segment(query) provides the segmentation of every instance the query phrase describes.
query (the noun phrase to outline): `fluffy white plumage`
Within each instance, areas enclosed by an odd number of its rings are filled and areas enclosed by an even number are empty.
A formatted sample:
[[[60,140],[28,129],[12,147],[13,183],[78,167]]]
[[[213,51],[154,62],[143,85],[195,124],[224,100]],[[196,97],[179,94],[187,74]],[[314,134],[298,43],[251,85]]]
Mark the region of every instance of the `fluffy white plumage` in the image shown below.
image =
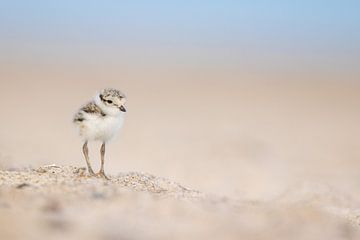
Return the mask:
[[[108,115],[104,117],[100,117],[96,115],[85,113],[84,115],[86,120],[80,127],[80,134],[85,140],[90,141],[94,140],[97,141],[107,142],[111,140],[116,134],[122,126],[124,121],[123,114],[119,113],[119,114],[114,116]]]
[[[118,92],[111,92],[108,95],[109,89],[105,89],[100,93],[96,95],[93,101],[87,104],[81,108],[75,116],[74,121],[75,125],[78,126],[80,135],[85,141],[98,141],[107,142],[114,138],[116,134],[122,126],[124,121],[125,111],[124,105],[125,101],[125,96],[120,92],[116,90]],[[111,104],[110,104],[106,101],[111,101]]]

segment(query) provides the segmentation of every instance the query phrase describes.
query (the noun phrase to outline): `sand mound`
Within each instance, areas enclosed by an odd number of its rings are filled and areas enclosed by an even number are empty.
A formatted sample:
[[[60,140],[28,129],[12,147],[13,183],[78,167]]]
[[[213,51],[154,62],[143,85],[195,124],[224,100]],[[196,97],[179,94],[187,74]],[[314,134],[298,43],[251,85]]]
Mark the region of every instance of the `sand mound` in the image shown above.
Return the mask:
[[[327,188],[295,187],[272,201],[263,202],[259,201],[251,202],[210,195],[186,188],[175,182],[149,174],[133,172],[111,176],[111,181],[87,176],[84,168],[50,165],[34,169],[0,171],[0,239],[171,239],[329,239],[360,239],[359,218],[355,207],[349,204],[350,200]]]
[[[64,166],[49,165],[34,169],[29,169],[21,171],[4,171],[0,172],[0,184],[3,186],[14,187],[18,189],[25,188],[30,188],[35,191],[47,192],[64,194],[75,193],[79,196],[91,196],[116,197],[121,190],[132,190],[146,192],[162,196],[167,196],[187,198],[196,198],[201,196],[200,192],[188,189],[175,182],[149,174],[136,172],[122,173],[117,176],[111,176],[109,180],[88,176],[85,168],[80,168],[72,166]]]

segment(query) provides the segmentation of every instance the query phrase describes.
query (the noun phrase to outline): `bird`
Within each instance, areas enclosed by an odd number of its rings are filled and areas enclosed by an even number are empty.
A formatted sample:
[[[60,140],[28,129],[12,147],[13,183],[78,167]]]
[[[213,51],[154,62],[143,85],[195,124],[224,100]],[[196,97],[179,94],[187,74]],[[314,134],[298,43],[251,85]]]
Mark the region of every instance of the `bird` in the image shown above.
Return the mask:
[[[73,122],[78,129],[80,135],[84,142],[82,149],[86,162],[89,175],[103,178],[109,180],[104,170],[105,146],[108,142],[114,138],[123,125],[126,111],[125,107],[126,97],[121,91],[113,88],[105,88],[97,93],[93,99],[93,100],[82,106],[76,113],[73,119]],[[100,141],[102,144],[100,149],[101,159],[101,164],[100,171],[96,175],[91,166],[89,158],[88,141]]]

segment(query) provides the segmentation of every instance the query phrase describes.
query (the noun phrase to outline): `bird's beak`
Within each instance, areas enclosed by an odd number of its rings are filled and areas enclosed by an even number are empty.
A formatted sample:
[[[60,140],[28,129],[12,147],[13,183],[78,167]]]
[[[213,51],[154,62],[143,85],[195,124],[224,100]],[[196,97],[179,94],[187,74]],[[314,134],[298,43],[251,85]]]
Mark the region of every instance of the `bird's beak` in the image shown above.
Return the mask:
[[[122,104],[119,108],[122,112],[126,112],[126,110]]]

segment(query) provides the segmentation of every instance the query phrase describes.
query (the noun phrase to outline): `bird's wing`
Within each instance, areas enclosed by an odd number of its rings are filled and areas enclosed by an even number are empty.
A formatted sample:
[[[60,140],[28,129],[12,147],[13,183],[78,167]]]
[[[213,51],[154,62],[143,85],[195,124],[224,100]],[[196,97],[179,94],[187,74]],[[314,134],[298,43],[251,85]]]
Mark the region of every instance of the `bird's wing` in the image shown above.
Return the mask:
[[[101,110],[101,108],[94,102],[89,102],[89,103],[80,108],[80,109],[75,115],[73,121],[76,122],[81,122],[85,120],[84,112],[85,113],[96,115],[100,117],[100,116],[103,117],[107,115]]]

